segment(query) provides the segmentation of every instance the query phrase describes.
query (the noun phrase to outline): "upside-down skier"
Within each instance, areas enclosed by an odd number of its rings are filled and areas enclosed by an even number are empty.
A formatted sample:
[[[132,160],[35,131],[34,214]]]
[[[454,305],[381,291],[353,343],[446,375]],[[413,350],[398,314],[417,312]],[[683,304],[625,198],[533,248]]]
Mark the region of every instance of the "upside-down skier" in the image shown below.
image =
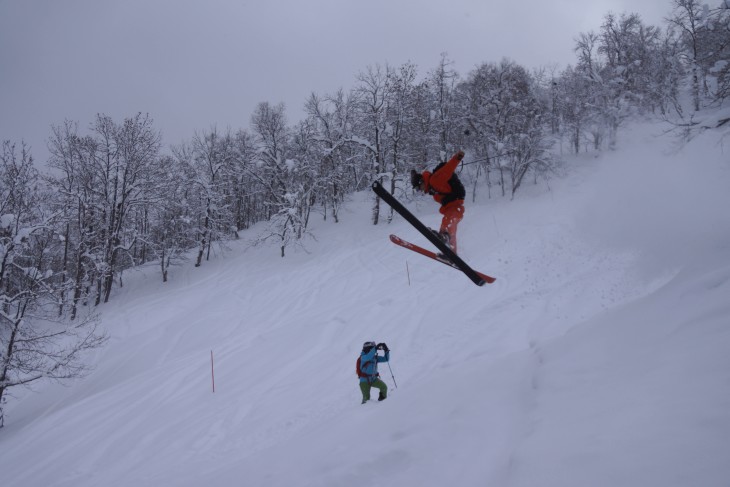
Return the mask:
[[[455,173],[456,168],[464,156],[464,152],[460,150],[447,162],[443,162],[436,166],[432,172],[426,171],[419,173],[414,170],[411,171],[411,183],[413,188],[432,195],[435,201],[441,204],[439,211],[443,216],[439,231],[435,232],[439,238],[457,254],[457,231],[458,223],[463,219],[464,209],[465,188]]]

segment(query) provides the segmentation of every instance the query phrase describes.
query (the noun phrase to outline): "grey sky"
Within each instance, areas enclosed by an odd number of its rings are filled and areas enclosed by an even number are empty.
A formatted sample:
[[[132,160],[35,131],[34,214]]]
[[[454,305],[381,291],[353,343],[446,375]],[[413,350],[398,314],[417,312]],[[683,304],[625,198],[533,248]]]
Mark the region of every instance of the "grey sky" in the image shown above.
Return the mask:
[[[397,65],[412,60],[423,74],[435,67],[445,51],[459,73],[465,76],[475,65],[507,57],[529,68],[555,64],[562,67],[574,61],[574,38],[581,32],[598,29],[606,12],[638,12],[646,23],[659,25],[672,8],[670,0],[291,0],[0,0],[0,139],[29,142],[37,160],[43,164],[47,155],[45,147],[51,126],[69,118],[86,127],[98,113],[106,113],[118,121],[139,111],[151,114],[167,145],[176,144],[213,125],[235,128],[248,127],[251,113],[260,101],[285,102],[290,123],[300,118],[305,100],[312,91],[322,94],[354,86],[356,73],[375,63]]]

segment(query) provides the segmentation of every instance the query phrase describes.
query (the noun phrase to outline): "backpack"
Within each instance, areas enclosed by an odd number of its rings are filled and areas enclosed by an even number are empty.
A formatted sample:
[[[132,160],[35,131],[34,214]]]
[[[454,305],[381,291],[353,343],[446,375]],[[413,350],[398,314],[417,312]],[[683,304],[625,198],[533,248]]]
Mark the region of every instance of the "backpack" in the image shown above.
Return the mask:
[[[448,181],[448,183],[452,189],[451,193],[444,195],[444,197],[441,201],[442,206],[459,199],[463,200],[466,194],[465,188],[460,180],[454,172]],[[434,173],[443,167],[447,163],[443,162],[434,167],[433,173]]]
[[[358,378],[369,378],[367,377],[369,376],[362,372],[361,367],[361,357],[358,357],[356,363],[356,371]]]

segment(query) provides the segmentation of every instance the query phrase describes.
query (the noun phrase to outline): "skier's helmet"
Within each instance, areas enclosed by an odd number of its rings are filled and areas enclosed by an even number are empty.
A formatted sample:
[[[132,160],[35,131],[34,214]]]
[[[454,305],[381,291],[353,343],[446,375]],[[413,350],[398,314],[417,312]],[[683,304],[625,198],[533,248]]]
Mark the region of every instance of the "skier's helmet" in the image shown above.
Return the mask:
[[[363,343],[363,351],[365,352],[369,352],[373,347],[377,347],[376,346],[375,342],[371,341],[370,341]]]

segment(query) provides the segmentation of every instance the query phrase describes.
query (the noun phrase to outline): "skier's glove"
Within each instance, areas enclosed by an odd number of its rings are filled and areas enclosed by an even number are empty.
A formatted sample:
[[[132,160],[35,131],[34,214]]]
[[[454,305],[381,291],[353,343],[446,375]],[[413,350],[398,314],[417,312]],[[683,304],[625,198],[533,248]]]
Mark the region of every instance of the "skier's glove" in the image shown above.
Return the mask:
[[[464,152],[460,150],[456,153],[455,157],[457,157],[457,159],[461,161],[462,160],[464,156]]]
[[[384,343],[380,343],[379,345],[378,343],[378,348],[386,352],[390,351],[389,350],[388,346]]]

